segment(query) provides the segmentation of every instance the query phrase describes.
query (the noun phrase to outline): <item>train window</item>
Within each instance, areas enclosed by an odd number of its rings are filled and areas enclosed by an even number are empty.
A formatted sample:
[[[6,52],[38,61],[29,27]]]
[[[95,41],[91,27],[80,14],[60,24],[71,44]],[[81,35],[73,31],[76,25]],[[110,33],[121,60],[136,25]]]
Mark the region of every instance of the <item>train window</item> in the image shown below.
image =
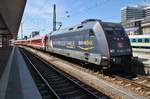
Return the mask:
[[[136,42],[136,39],[132,39],[132,42]]]
[[[147,38],[145,38],[145,42],[149,42],[149,39]]]
[[[104,30],[109,30],[110,31],[111,30],[112,32],[113,28],[109,27],[105,27]]]
[[[115,35],[115,32],[111,30],[106,30],[106,33],[110,35]]]
[[[121,36],[125,36],[125,34],[124,30],[120,29],[122,30],[115,30],[116,35]]]
[[[76,28],[80,29],[78,28],[83,28],[83,26],[79,26]]]
[[[73,30],[73,28],[69,28],[69,30]]]
[[[117,27],[113,29],[117,30],[123,30],[123,29],[119,27]]]
[[[89,36],[92,37],[90,36],[95,36],[94,32],[92,31],[94,30],[89,30]]]
[[[121,28],[105,28],[106,33],[110,35],[123,36],[125,36],[125,31]]]
[[[140,38],[139,37],[138,42],[142,42],[142,39]]]

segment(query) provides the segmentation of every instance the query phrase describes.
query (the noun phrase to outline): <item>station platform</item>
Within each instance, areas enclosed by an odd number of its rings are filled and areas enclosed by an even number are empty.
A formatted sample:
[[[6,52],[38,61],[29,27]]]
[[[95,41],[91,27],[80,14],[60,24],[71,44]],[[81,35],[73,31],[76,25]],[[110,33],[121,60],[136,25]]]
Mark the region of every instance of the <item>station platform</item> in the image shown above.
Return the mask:
[[[0,48],[0,79],[2,75],[6,65],[7,65],[7,62],[12,51],[12,47],[8,47],[4,48]]]
[[[0,51],[0,71],[1,75],[0,76],[0,99],[42,99],[42,98],[33,80],[22,56],[18,48],[19,47],[11,47],[9,48],[1,48]]]

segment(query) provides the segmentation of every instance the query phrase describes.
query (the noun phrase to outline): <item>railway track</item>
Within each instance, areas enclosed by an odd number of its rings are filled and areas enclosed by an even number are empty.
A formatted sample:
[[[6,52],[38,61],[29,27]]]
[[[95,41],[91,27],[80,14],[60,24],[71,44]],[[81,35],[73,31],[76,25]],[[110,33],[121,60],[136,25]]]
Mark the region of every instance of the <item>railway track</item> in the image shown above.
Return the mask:
[[[65,73],[64,72],[59,70],[55,68],[51,65],[37,57],[22,49],[21,50],[21,51],[25,59],[32,76],[39,90],[39,91],[44,99],[50,99],[48,98],[57,99],[108,99],[109,97],[88,86],[76,79]]]
[[[144,86],[149,87],[150,90],[150,77],[147,76],[137,75],[137,77],[132,79],[133,81],[139,83],[139,84],[143,84]]]
[[[126,87],[137,92],[142,95],[147,96],[150,98],[149,95],[150,97],[150,81],[149,83],[150,79],[150,78],[149,78],[145,76],[137,75],[137,77],[127,76],[126,76],[122,75],[124,76],[120,75],[122,76],[114,75],[112,76],[112,80],[117,82],[117,83]]]
[[[90,69],[79,67],[77,68],[79,68],[86,72],[88,72],[92,75],[94,75],[101,79],[106,80],[106,81],[111,82],[118,85],[122,86],[128,89],[132,90],[141,95],[144,96],[148,97],[148,99],[150,99],[150,77],[146,76],[136,75],[138,76],[134,77],[131,75],[126,76],[128,75],[118,75],[120,74],[114,75],[116,74],[111,75],[107,76],[109,75],[105,75],[101,73],[98,71],[94,71]]]

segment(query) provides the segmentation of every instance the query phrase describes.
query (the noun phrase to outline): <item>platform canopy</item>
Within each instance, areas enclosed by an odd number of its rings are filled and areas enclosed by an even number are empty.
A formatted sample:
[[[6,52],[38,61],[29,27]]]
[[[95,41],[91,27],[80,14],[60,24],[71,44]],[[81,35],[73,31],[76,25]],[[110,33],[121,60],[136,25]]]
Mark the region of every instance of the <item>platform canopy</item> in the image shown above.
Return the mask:
[[[4,35],[6,34],[11,35],[15,38],[16,38],[19,28],[20,24],[23,14],[26,3],[26,0],[0,0],[0,35]]]

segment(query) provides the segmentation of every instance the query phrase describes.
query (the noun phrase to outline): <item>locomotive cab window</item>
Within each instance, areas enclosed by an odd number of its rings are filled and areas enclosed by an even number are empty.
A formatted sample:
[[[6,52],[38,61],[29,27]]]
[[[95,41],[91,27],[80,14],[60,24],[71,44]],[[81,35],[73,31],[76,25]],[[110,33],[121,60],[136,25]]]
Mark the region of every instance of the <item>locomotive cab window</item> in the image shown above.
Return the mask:
[[[115,32],[111,30],[106,30],[106,33],[109,35],[115,35]]]
[[[111,27],[107,27],[103,29],[105,30],[105,31],[108,35],[112,35],[110,36],[116,35],[115,29]]]
[[[139,40],[138,38],[138,42],[142,42],[142,41],[141,37]]]
[[[145,42],[149,42],[149,39],[147,38],[145,38]]]
[[[126,36],[125,33],[124,29],[120,27],[105,27],[104,29],[107,34],[113,36],[113,35],[116,36]]]
[[[116,35],[123,36],[125,36],[125,33],[123,29],[121,30],[115,30]]]

